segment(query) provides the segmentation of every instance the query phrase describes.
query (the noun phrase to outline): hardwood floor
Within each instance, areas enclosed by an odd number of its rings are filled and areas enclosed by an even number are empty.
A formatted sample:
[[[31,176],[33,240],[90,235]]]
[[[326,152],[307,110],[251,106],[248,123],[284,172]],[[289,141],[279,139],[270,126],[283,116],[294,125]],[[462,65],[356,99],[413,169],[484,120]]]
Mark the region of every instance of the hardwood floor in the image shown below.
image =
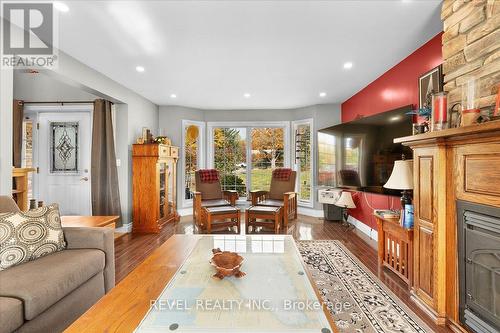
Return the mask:
[[[379,271],[377,259],[377,243],[357,230],[346,231],[338,222],[325,222],[321,219],[299,215],[298,219],[292,222],[286,233],[292,235],[297,240],[315,240],[334,239],[339,240],[372,272],[400,299],[419,317],[436,332],[453,332],[447,328],[435,325],[427,315],[411,301],[408,287],[394,274],[386,269]],[[193,225],[191,216],[181,218],[180,223],[172,223],[165,226],[159,234],[127,234],[115,240],[116,278],[117,283],[136,267],[173,234],[194,234],[199,232]],[[227,231],[214,233],[229,233]],[[243,234],[245,228],[241,227]],[[266,230],[262,233],[269,234]]]

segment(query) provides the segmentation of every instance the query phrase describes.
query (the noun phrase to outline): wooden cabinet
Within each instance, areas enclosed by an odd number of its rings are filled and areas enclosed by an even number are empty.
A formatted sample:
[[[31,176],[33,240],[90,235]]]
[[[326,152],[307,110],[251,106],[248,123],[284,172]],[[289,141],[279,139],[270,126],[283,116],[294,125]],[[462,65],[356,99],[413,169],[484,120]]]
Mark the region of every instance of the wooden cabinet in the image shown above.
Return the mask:
[[[151,232],[158,233],[165,224],[169,222],[178,221],[179,217],[177,212],[176,199],[176,170],[179,152],[178,147],[169,146],[158,144],[134,144],[132,153],[133,163],[133,232],[146,233]]]
[[[415,216],[414,223],[414,268],[413,287],[412,291],[416,299],[439,324],[445,324],[446,312],[444,298],[446,288],[445,281],[446,259],[445,255],[446,251],[444,247],[447,243],[439,241],[446,233],[445,224],[438,223],[443,207],[446,203],[446,148],[440,144],[430,147],[414,147],[414,212]]]
[[[28,193],[29,189],[28,182],[29,173],[37,170],[33,168],[13,168],[12,170],[13,184],[12,195],[18,206],[22,211],[28,211]]]
[[[465,331],[459,321],[459,288],[456,201],[460,200],[493,206],[500,207],[500,120],[486,123],[395,139],[395,143],[401,143],[413,148],[414,186],[414,270],[412,292],[412,299],[439,324],[446,324],[456,331]]]

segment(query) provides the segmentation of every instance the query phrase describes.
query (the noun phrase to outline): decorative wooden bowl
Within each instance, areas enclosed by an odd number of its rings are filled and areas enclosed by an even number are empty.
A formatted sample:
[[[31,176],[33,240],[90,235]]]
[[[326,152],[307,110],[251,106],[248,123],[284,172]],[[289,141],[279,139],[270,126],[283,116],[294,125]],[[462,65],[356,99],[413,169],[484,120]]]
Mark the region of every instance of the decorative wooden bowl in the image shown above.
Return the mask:
[[[240,270],[244,258],[236,253],[227,251],[222,251],[218,248],[212,250],[214,255],[210,262],[216,269],[217,273],[213,276],[223,280],[224,277],[233,276],[233,275],[239,278],[245,276],[246,274]]]

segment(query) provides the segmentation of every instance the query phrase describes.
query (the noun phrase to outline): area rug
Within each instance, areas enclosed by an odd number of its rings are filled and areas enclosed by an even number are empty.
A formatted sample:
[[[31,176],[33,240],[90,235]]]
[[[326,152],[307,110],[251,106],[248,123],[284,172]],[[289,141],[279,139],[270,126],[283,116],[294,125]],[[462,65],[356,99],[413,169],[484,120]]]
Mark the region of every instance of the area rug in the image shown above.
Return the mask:
[[[428,333],[433,331],[426,325],[350,252],[338,241],[333,240],[323,241],[298,241],[297,245],[305,263],[309,270],[340,332],[373,332]]]

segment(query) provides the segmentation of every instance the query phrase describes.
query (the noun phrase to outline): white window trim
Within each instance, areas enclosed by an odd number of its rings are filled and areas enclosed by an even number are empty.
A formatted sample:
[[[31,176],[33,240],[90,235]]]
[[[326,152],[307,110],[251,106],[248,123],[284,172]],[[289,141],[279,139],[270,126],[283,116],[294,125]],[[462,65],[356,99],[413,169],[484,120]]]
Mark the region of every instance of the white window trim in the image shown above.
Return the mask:
[[[206,164],[205,157],[205,147],[206,145],[205,140],[206,136],[205,132],[206,130],[206,126],[205,122],[200,121],[186,120],[182,120],[181,139],[181,184],[180,188],[182,189],[181,198],[181,208],[189,208],[193,206],[193,200],[185,198],[184,188],[185,180],[185,163],[186,159],[185,138],[185,130],[187,126],[194,125],[200,128],[199,138],[198,161],[198,169],[204,168]]]
[[[207,122],[207,158],[206,162],[207,168],[214,168],[213,158],[214,160],[213,137],[213,129],[222,127],[235,128],[247,128],[245,129],[254,128],[279,127],[284,129],[284,167],[290,167],[291,163],[291,158],[290,153],[291,149],[290,134],[290,121],[279,121],[271,122],[261,121],[263,122],[255,121],[242,121],[240,122]],[[248,162],[251,157],[249,153],[251,146],[247,144],[247,166],[251,164]],[[251,174],[247,179],[247,190],[251,179]],[[239,202],[246,201],[246,198],[240,198]],[[247,140],[251,140],[248,132],[247,134]]]
[[[298,199],[297,205],[303,207],[314,207],[314,175],[315,165],[314,161],[315,151],[315,144],[314,125],[313,118],[309,118],[305,119],[292,121],[293,140],[293,160],[294,169],[297,173],[296,186],[298,193],[300,190],[300,173],[299,166],[295,158],[295,144],[295,134],[296,128],[300,125],[310,125],[310,145],[311,143],[310,153],[311,169],[310,167],[311,187],[310,200],[309,201]]]

